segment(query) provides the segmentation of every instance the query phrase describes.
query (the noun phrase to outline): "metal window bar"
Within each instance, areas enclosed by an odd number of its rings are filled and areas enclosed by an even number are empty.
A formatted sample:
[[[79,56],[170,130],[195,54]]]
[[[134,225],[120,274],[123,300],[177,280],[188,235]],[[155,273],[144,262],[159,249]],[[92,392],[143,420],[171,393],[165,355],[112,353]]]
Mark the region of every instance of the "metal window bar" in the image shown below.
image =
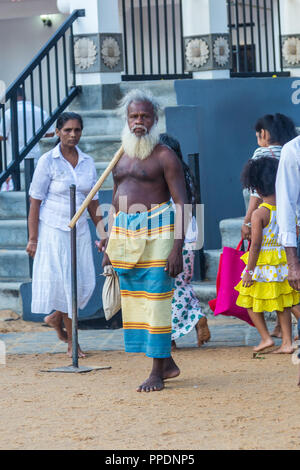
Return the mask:
[[[178,72],[177,71],[177,50],[176,31],[176,19],[175,4],[175,0],[172,0],[172,21],[173,39],[173,53],[174,69],[174,73]]]
[[[165,45],[166,63],[166,73],[169,74],[169,54],[168,35],[168,23],[167,4],[167,0],[164,0],[164,20],[165,38]]]
[[[143,20],[143,7],[142,0],[139,0],[139,12],[140,30],[141,48],[141,60],[142,74],[145,74],[145,66],[144,47],[144,38],[143,25],[144,27]]]
[[[150,62],[150,74],[153,74],[153,58],[152,39],[152,27],[151,8],[151,1],[149,0],[147,0],[148,16],[148,28],[149,44]]]
[[[127,74],[128,68],[128,54],[127,35],[127,30],[126,11],[126,7],[125,0],[122,0],[122,7],[123,25],[123,30],[124,46],[124,50],[125,66],[125,70]]]
[[[243,26],[244,44],[244,66],[245,72],[248,72],[247,50],[247,26],[246,15],[246,7],[245,0],[242,0],[243,19]]]
[[[123,80],[130,80],[168,78],[190,78],[191,74],[184,74],[184,64],[182,14],[182,0],[119,0],[123,18],[124,53],[125,65],[125,73],[122,77]]]
[[[156,15],[157,27],[156,25],[157,33],[157,46],[158,64],[158,74],[162,73],[161,72],[161,63],[160,44],[160,30],[159,11],[159,7],[158,0],[156,0],[156,6],[155,4],[156,10]]]
[[[280,0],[277,0],[277,13],[278,21],[279,39],[279,45],[278,43],[280,54],[280,69],[282,72],[283,68],[283,57],[281,47],[281,15],[280,4]]]
[[[250,0],[249,3],[250,15],[251,41],[251,52],[252,68],[252,72],[255,72],[256,70],[256,64],[255,59],[256,61],[255,53],[254,34],[253,12],[253,0]]]
[[[232,53],[234,58],[231,73],[232,76],[249,76],[253,75],[270,76],[275,73],[279,73],[282,75],[290,75],[286,72],[283,72],[282,64],[281,39],[280,0],[227,0],[227,7],[228,21],[230,42]],[[278,33],[279,41],[275,38]]]
[[[1,114],[0,134],[3,138],[0,144],[0,187],[9,176],[13,178],[15,190],[21,190],[20,171],[20,163],[45,134],[49,128],[63,111],[71,102],[79,92],[75,78],[74,41],[72,25],[77,18],[85,15],[85,10],[75,10],[35,57],[10,87],[6,90],[5,103],[1,105]],[[66,38],[66,34],[70,34],[71,39],[70,56],[71,73],[73,77],[73,84],[69,90],[68,81]],[[10,136],[12,160],[8,162],[8,157],[6,135],[7,131],[6,120],[6,113],[10,113],[11,119]],[[30,96],[32,128],[27,125],[26,118],[27,107],[25,101],[26,89],[28,93],[28,102]],[[60,90],[59,73],[60,75],[59,54],[63,62],[64,74],[64,87]],[[19,107],[18,103],[17,92],[20,87],[24,90],[23,106]],[[54,57],[55,80],[51,80],[50,56],[53,52]],[[41,111],[40,116],[41,123],[37,123],[35,103],[38,99]],[[54,82],[56,86],[57,103],[55,107],[52,98],[52,93],[55,93]],[[46,100],[48,103],[49,118],[45,119],[44,113]],[[18,131],[22,120],[24,127],[23,132]],[[44,99],[48,94],[48,100]],[[19,109],[21,113],[17,114]]]
[[[272,42],[273,58],[274,72],[276,69],[276,52],[275,33],[275,24],[274,9],[274,5],[272,0],[270,0],[271,16],[272,37]]]
[[[264,12],[265,30],[265,46],[266,56],[267,72],[271,71],[270,70],[269,55],[269,46],[268,27],[268,22],[267,7],[266,0],[264,0]]]

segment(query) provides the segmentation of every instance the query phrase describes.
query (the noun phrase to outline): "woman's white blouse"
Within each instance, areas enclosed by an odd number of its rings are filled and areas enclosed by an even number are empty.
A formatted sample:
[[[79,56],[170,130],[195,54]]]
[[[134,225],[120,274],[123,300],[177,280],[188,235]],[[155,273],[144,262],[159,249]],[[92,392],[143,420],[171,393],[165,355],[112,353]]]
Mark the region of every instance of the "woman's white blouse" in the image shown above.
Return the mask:
[[[90,156],[84,153],[77,147],[78,157],[78,162],[75,168],[64,158],[60,150],[60,143],[55,148],[43,155],[39,160],[37,164],[29,191],[29,195],[33,198],[42,201],[40,209],[39,219],[51,227],[58,228],[65,231],[70,231],[68,225],[70,221],[70,185],[76,184],[76,209],[78,209],[96,182],[97,176],[94,161]],[[77,223],[77,235],[86,228],[87,220],[87,212],[86,210]],[[96,194],[93,200],[98,200],[98,194]]]

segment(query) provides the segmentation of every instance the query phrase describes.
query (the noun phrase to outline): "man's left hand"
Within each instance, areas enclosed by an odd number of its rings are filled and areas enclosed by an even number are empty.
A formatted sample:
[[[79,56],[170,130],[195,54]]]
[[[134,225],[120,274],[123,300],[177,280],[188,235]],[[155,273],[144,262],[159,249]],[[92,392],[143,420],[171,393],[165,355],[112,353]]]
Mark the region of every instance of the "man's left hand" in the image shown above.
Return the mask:
[[[297,291],[300,291],[300,264],[298,261],[297,263],[289,264],[288,267],[288,281],[291,287]]]
[[[183,262],[182,249],[178,250],[179,249],[173,249],[170,254],[167,260],[166,264],[165,271],[168,271],[170,276],[174,278],[183,271]]]

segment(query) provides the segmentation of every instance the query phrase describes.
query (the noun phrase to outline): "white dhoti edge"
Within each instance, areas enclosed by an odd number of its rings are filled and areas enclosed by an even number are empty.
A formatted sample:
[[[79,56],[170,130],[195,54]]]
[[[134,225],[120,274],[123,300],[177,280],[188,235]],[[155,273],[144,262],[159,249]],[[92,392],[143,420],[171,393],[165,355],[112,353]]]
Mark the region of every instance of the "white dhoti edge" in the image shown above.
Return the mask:
[[[32,292],[32,302],[31,309],[32,313],[42,313],[49,314],[55,310],[67,313],[69,318],[72,318],[72,298],[71,275],[71,244],[70,231],[65,231],[51,227],[40,221],[39,224],[39,235],[37,249],[33,265]],[[77,290],[78,308],[83,309],[87,304],[93,293],[95,286],[95,270],[93,260],[91,236],[87,223],[87,229],[77,237]]]

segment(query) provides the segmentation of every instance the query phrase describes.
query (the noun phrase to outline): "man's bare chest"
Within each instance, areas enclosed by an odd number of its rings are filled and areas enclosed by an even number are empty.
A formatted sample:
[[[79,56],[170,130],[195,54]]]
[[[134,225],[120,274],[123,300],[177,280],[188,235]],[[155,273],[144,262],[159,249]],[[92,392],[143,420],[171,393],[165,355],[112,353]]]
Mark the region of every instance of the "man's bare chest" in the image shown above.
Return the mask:
[[[161,167],[155,159],[151,161],[147,159],[143,161],[136,159],[131,159],[125,156],[120,160],[116,166],[113,171],[113,176],[116,183],[120,183],[130,179],[134,179],[143,182],[152,182],[157,180],[163,178],[163,171]]]

